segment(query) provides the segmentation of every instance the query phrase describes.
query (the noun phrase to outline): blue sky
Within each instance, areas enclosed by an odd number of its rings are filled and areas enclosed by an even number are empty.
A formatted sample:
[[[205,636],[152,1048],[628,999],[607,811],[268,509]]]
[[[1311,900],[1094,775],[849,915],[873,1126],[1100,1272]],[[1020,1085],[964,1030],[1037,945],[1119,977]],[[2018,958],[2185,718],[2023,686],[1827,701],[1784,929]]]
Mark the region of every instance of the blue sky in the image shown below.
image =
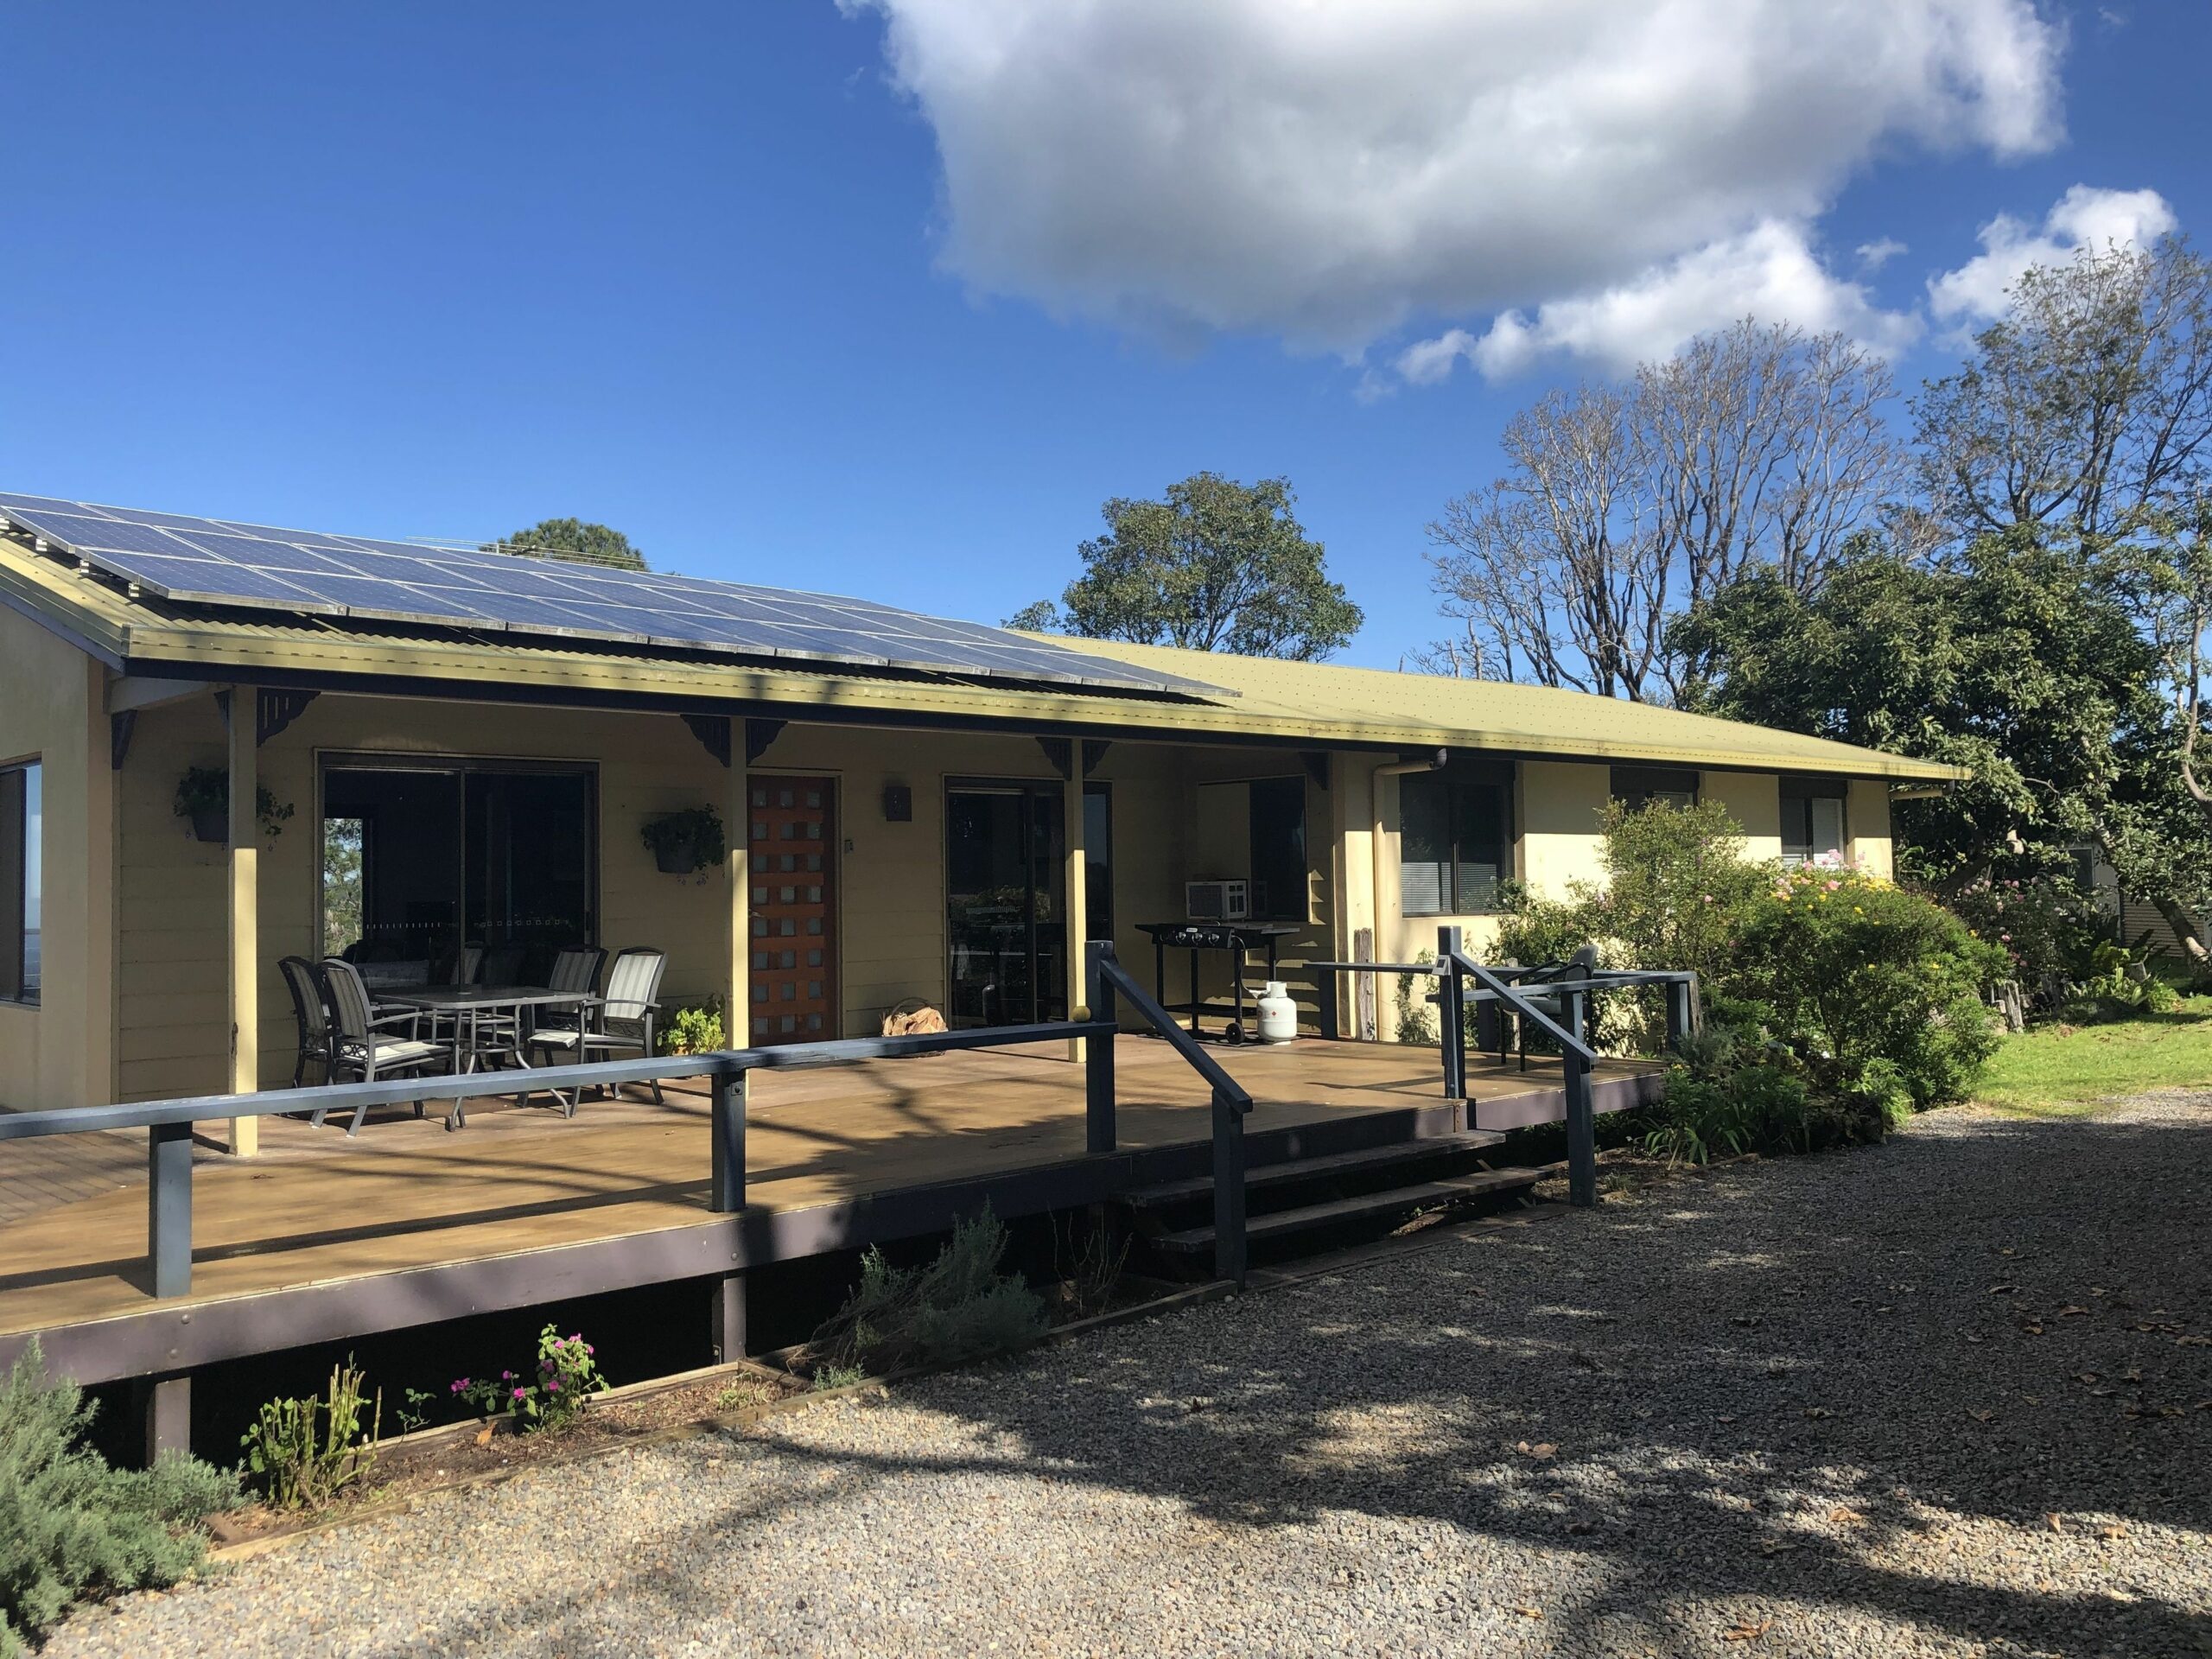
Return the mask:
[[[1147,130],[1131,85],[1173,100],[1173,64],[1213,48],[1250,59],[1227,22],[1264,29],[1267,8],[1225,3],[1215,35],[1192,44],[1141,4],[1114,31],[1046,43],[1001,0],[951,20],[938,0],[778,1],[738,7],[15,5],[0,22],[12,92],[0,149],[12,254],[0,272],[9,395],[0,407],[7,488],[365,533],[489,537],[551,514],[620,526],[664,569],[842,591],[991,621],[1064,585],[1108,495],[1149,494],[1196,468],[1293,479],[1304,519],[1370,618],[1347,659],[1386,666],[1438,632],[1421,530],[1449,497],[1491,476],[1499,423],[1555,378],[1610,372],[1609,349],[1551,348],[1494,378],[1465,360],[1429,384],[1393,367],[1415,342],[1615,288],[1778,215],[1833,279],[1803,302],[1888,331],[1906,385],[1944,362],[1926,282],[1975,257],[1978,229],[2003,211],[2031,238],[2066,191],[2153,192],[2184,231],[2203,224],[2212,124],[2192,79],[2212,51],[2212,10],[2178,0],[2103,8],[1955,0],[1962,33],[2000,22],[2044,52],[2044,93],[1984,92],[2036,130],[1940,130],[1944,90],[1919,88],[1866,131],[1806,133],[1789,86],[1664,168],[1691,201],[1636,217],[1652,185],[1564,174],[1549,207],[1485,196],[1516,155],[1390,110],[1390,146],[1433,145],[1480,187],[1430,194],[1325,177],[1341,123],[1371,124],[1388,53],[1337,87],[1299,60],[1300,148],[1215,175],[1112,137]],[[1451,38],[1523,105],[1616,71],[1558,41],[1482,37]],[[1279,86],[1222,109],[1215,154],[1286,121]],[[1855,54],[1815,39],[1787,45],[1815,79]],[[1253,200],[1306,194],[1320,205],[1296,221]],[[1854,251],[1887,238],[1907,247],[1870,270]],[[1960,73],[1956,46],[1931,48],[1934,82]],[[1791,60],[1766,54],[1750,70],[1787,80]],[[1450,53],[1427,36],[1406,48],[1432,64]],[[1659,86],[1654,129],[1679,134]],[[1110,51],[1151,67],[1117,77]]]

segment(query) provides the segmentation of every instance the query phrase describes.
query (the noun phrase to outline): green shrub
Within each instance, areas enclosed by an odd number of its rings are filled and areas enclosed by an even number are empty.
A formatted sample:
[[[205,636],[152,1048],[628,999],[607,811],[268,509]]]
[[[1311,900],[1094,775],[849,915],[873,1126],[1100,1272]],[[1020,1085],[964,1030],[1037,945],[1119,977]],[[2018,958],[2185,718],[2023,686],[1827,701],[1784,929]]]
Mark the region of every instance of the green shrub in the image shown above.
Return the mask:
[[[2113,925],[2094,896],[2067,878],[2044,874],[2017,879],[1978,878],[1948,897],[1948,906],[1979,938],[1995,944],[2009,959],[2012,977],[2033,988],[2046,979],[2083,978],[2094,971],[2092,963],[2100,947],[2107,945]]]
[[[165,1454],[150,1471],[117,1471],[81,1442],[94,1413],[73,1383],[47,1381],[35,1342],[0,1382],[0,1659],[16,1659],[74,1602],[89,1595],[172,1584],[203,1562],[206,1545],[200,1522],[241,1500],[235,1475],[188,1458]]]
[[[362,1390],[364,1376],[349,1360],[334,1368],[324,1395],[275,1399],[260,1407],[257,1421],[241,1439],[245,1465],[270,1503],[280,1508],[322,1509],[346,1487],[367,1478],[377,1459],[381,1425],[381,1391],[372,1401]]]
[[[816,1366],[854,1367],[875,1375],[906,1363],[938,1364],[979,1357],[1022,1346],[1042,1334],[1047,1325],[1043,1302],[1020,1278],[998,1271],[1008,1239],[987,1205],[974,1221],[956,1221],[951,1239],[932,1262],[920,1268],[895,1268],[873,1248],[861,1259],[861,1281],[841,1311],[817,1331],[810,1345]]]
[[[664,1052],[675,1056],[717,1052],[725,1047],[725,1031],[719,997],[701,1005],[683,1007],[677,1010],[666,1029],[662,1046]]]
[[[1750,918],[1727,982],[1753,990],[1771,1008],[1777,1033],[1798,1055],[1816,1092],[1843,1099],[1904,1099],[1916,1110],[1963,1099],[1998,1041],[1979,993],[2007,969],[2002,950],[1974,937],[1964,923],[1928,899],[1858,871],[1808,866],[1783,873],[1770,887]]]

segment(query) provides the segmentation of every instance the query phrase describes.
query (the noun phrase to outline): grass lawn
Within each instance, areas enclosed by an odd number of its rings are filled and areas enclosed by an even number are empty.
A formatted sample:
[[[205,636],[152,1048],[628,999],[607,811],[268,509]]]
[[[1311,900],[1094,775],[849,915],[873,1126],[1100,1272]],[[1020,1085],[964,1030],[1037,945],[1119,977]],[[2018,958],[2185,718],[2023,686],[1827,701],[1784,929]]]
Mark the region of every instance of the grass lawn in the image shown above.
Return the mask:
[[[1976,1096],[1978,1101],[2025,1116],[2075,1116],[2092,1110],[2101,1098],[2166,1087],[2212,1085],[2212,997],[2192,997],[2176,1014],[2148,1016],[2120,1024],[2076,1027],[2067,1033],[2051,1025],[2008,1038],[1992,1061]]]

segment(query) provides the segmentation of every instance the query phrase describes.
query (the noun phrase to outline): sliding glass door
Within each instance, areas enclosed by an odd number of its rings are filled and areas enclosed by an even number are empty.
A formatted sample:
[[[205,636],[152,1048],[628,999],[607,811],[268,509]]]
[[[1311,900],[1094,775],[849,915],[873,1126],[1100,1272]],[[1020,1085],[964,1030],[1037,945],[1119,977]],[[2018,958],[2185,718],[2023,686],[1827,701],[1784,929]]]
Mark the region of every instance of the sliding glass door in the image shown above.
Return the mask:
[[[950,1023],[962,1027],[1037,1023],[1066,1017],[1065,787],[1057,782],[963,780],[948,785],[946,819]],[[1110,798],[1104,785],[1085,785],[1086,936],[1110,938],[1112,893]]]
[[[389,966],[392,977],[415,971],[433,981],[454,977],[467,947],[484,950],[482,977],[508,982],[540,982],[562,944],[593,942],[596,933],[595,774],[589,766],[479,761],[409,761],[364,756],[325,760],[321,834],[323,946],[326,953]]]

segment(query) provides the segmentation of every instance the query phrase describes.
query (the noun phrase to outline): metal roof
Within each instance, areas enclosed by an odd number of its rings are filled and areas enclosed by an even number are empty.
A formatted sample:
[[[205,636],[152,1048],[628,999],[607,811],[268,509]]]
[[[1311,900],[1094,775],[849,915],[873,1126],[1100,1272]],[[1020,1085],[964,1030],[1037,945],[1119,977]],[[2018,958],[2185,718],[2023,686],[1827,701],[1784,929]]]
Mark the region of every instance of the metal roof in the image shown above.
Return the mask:
[[[1222,691],[1176,695],[1014,682],[893,669],[752,662],[645,645],[550,639],[422,625],[213,609],[118,592],[104,580],[0,537],[0,604],[41,622],[119,671],[137,674],[467,699],[725,712],[868,725],[1053,730],[1112,737],[1403,751],[1448,747],[1531,756],[1942,782],[1969,775],[1958,768],[1783,732],[1564,690],[1055,637],[1064,649],[1206,683]]]

